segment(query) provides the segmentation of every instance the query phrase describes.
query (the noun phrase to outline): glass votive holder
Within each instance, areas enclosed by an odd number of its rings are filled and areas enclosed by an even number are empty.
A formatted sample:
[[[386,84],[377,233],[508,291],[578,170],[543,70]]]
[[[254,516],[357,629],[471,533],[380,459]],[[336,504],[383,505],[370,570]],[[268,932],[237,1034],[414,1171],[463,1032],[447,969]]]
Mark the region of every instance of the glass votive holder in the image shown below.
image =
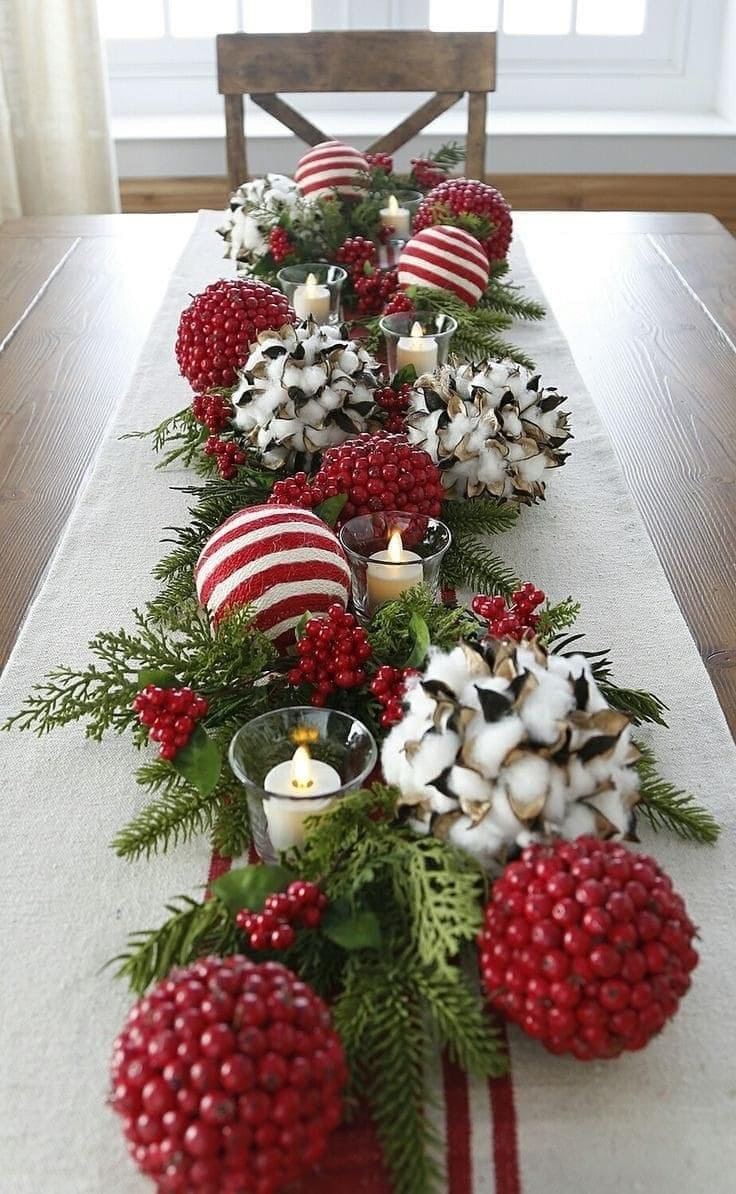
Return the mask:
[[[408,365],[413,365],[418,376],[432,372],[438,367],[446,363],[452,337],[457,328],[457,321],[449,315],[424,309],[382,316],[378,324],[385,340],[388,369],[391,376]]]
[[[381,605],[398,598],[402,593],[419,585],[426,585],[436,601],[440,587],[440,571],[442,560],[451,543],[451,533],[444,523],[425,515],[394,511],[362,515],[351,519],[341,527],[340,541],[346,553],[351,573],[352,598],[357,618],[365,624]]]
[[[303,843],[306,833],[306,818],[322,814],[343,795],[360,788],[376,766],[377,752],[375,740],[363,724],[348,714],[326,708],[297,706],[267,712],[244,725],[235,735],[230,743],[229,760],[233,771],[246,790],[254,844],[263,862],[277,862],[279,853]]]
[[[393,193],[380,194],[381,205],[379,214],[382,226],[393,230],[392,234],[396,241],[404,245],[410,236],[413,220],[423,196],[420,192],[403,188],[399,188]]]
[[[310,262],[283,267],[278,271],[277,278],[280,288],[287,296],[299,319],[314,318],[319,325],[340,323],[342,318],[342,288],[348,273],[340,266],[322,262]]]

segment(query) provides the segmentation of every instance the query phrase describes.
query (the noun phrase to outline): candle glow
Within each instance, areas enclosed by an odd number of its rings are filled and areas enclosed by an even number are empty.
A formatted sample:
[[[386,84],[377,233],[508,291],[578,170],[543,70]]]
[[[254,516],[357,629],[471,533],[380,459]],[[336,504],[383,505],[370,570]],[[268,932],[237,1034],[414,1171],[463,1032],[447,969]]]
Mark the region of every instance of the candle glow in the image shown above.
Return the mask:
[[[296,790],[305,791],[314,786],[311,758],[310,754],[306,746],[300,745],[296,750],[291,761],[291,782]]]
[[[403,543],[400,531],[394,528],[389,537],[387,551],[388,559],[390,563],[402,563]]]

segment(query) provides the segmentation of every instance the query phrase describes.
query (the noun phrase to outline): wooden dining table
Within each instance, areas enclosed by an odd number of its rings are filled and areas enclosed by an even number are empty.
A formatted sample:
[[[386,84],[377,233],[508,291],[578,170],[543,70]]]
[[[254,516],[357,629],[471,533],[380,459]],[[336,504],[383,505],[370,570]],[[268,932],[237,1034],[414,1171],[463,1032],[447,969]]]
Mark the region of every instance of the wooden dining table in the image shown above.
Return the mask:
[[[732,732],[736,727],[736,241],[714,217],[705,214],[516,212],[514,225],[610,436],[633,496],[712,680]],[[171,271],[194,226],[194,214],[28,218],[0,224],[0,541],[2,545],[2,582],[0,586],[0,664],[5,662],[64,528],[114,408],[125,393]],[[611,594],[615,615],[627,617],[626,591]],[[657,610],[652,609],[652,632],[656,633]],[[625,553],[624,543],[608,549]]]

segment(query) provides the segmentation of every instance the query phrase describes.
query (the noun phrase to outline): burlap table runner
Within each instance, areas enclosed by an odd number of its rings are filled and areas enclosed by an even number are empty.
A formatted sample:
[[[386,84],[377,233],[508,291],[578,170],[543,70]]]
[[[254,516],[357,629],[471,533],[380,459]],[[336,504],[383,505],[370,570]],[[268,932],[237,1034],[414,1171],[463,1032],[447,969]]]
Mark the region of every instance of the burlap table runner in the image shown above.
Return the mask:
[[[736,1189],[735,1077],[732,1009],[736,1003],[736,946],[732,920],[734,878],[733,805],[734,747],[715,695],[618,468],[615,456],[551,313],[543,324],[514,330],[538,362],[546,381],[569,393],[575,436],[568,465],[551,476],[546,504],[522,514],[517,528],[496,543],[520,576],[532,579],[555,600],[572,594],[584,601],[581,623],[594,647],[611,647],[619,681],[652,688],[670,705],[672,730],[655,734],[664,772],[709,805],[725,828],[717,848],[691,846],[660,834],[655,851],[685,897],[702,934],[702,961],[677,1019],[646,1050],[612,1063],[588,1065],[549,1056],[536,1043],[512,1033],[512,1078],[491,1088],[467,1086],[437,1060],[438,1121],[448,1123],[447,1185],[452,1194],[562,1194],[627,1190],[644,1194],[725,1194]],[[159,923],[167,897],[196,890],[206,879],[210,859],[205,841],[148,862],[122,862],[107,848],[111,837],[143,802],[131,774],[137,755],[126,742],[90,743],[74,725],[40,741],[18,733],[2,736],[2,891],[3,918],[0,1190],[15,1194],[133,1194],[150,1188],[128,1162],[117,1123],[105,1104],[108,1052],[131,999],[124,987],[99,969],[121,947],[127,931]],[[185,520],[185,498],[169,486],[186,481],[183,474],[156,472],[148,444],[118,439],[125,432],[151,426],[191,397],[172,355],[176,324],[188,296],[230,269],[219,257],[215,213],[203,213],[173,276],[129,392],[122,402],[3,678],[0,717],[15,710],[31,684],[57,663],[83,664],[88,640],[98,629],[130,624],[130,611],[155,593],[150,570],[161,554],[161,527]],[[382,1189],[369,1132],[357,1129],[336,1144],[332,1179],[318,1176],[305,1190]],[[531,293],[540,291],[518,244],[514,252],[514,276]]]

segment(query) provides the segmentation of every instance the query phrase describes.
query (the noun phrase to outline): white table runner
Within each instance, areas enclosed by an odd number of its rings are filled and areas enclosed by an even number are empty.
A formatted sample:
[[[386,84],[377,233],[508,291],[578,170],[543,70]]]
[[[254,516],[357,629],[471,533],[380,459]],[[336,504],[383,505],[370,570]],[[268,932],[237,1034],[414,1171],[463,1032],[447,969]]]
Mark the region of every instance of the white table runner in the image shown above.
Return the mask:
[[[496,540],[500,552],[521,577],[534,580],[554,601],[571,594],[584,601],[581,622],[592,647],[611,647],[618,680],[657,691],[669,705],[671,730],[655,733],[665,775],[694,791],[725,827],[718,847],[698,847],[660,833],[653,847],[702,929],[701,962],[677,1018],[645,1051],[605,1064],[588,1065],[549,1056],[535,1043],[514,1033],[512,1051],[523,1194],[612,1194],[620,1189],[645,1194],[729,1194],[736,1188],[735,1067],[736,944],[733,923],[735,865],[733,793],[736,752],[712,688],[621,475],[612,449],[552,316],[541,325],[516,328],[512,334],[537,360],[546,381],[569,394],[575,437],[569,462],[550,476],[547,503],[522,513],[517,529]],[[18,1194],[141,1194],[150,1188],[127,1159],[118,1124],[105,1105],[108,1052],[131,1000],[124,986],[99,969],[123,944],[128,931],[161,922],[165,899],[203,884],[210,854],[204,841],[134,865],[118,859],[107,846],[115,831],[136,812],[143,798],[131,775],[138,754],[114,737],[99,745],[86,741],[77,725],[40,740],[18,733],[1,736],[3,795],[1,888],[4,930],[0,1104],[0,1190]],[[151,426],[190,399],[188,385],[178,376],[173,351],[176,324],[189,296],[231,269],[219,256],[215,213],[203,213],[175,273],[138,367],[6,670],[0,693],[0,718],[16,710],[31,684],[57,663],[83,664],[87,641],[97,630],[130,624],[130,611],[155,593],[150,570],[161,554],[161,528],[185,521],[186,500],[169,486],[186,482],[182,474],[155,471],[149,443],[118,440],[122,433]],[[485,1102],[473,1149],[475,1194],[495,1191]],[[522,252],[514,251],[514,279],[538,291]]]

